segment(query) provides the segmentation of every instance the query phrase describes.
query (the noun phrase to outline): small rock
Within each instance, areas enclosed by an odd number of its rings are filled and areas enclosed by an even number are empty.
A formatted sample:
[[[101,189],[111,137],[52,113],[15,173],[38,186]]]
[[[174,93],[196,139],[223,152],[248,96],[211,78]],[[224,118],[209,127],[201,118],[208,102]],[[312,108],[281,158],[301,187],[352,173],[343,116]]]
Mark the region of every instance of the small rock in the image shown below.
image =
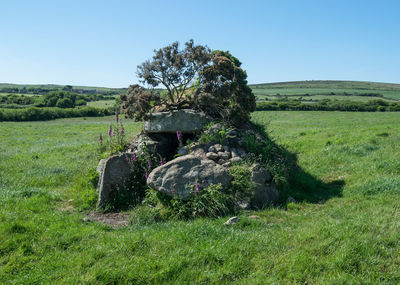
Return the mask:
[[[178,154],[182,156],[187,155],[189,152],[188,147],[182,147],[182,148],[178,150]]]
[[[206,155],[207,158],[214,161],[217,161],[219,157],[216,153],[212,152],[208,152]]]
[[[224,150],[222,145],[220,144],[216,144],[214,145],[216,152],[223,152]]]
[[[225,145],[224,144],[223,148],[226,152],[230,152],[230,147]]]
[[[217,152],[214,146],[210,146],[208,149],[208,152],[212,152],[216,153]]]
[[[232,164],[232,163],[228,161],[228,162],[225,163],[221,166],[227,167],[227,168],[231,166]]]
[[[286,202],[288,203],[286,204],[291,203],[296,203],[296,201],[293,197],[289,196]]]
[[[260,219],[260,216],[256,215],[252,215],[247,218],[254,219]]]
[[[236,163],[242,161],[242,158],[238,156],[231,158],[230,161],[232,163]]]
[[[219,151],[217,154],[221,159],[222,157],[224,153],[225,152]]]
[[[231,150],[231,154],[232,158],[234,157],[238,157],[239,155],[238,150],[236,148],[232,148]]]
[[[226,135],[231,136],[237,136],[238,134],[239,133],[235,130],[232,130]]]
[[[250,207],[251,205],[249,200],[245,201],[247,200],[242,200],[244,201],[237,201],[237,205],[238,205],[240,209],[245,210],[250,209]]]
[[[216,162],[221,165],[222,165],[226,163],[227,163],[227,161],[221,158]]]
[[[227,151],[223,152],[220,156],[218,152],[218,155],[223,159],[228,160],[229,159],[231,155],[230,152]]]
[[[93,220],[89,217],[85,216],[87,217],[85,217],[81,220],[86,223],[92,222]]]
[[[240,219],[239,218],[235,216],[236,217],[232,217],[229,219],[223,224],[228,225],[229,225],[237,223]]]

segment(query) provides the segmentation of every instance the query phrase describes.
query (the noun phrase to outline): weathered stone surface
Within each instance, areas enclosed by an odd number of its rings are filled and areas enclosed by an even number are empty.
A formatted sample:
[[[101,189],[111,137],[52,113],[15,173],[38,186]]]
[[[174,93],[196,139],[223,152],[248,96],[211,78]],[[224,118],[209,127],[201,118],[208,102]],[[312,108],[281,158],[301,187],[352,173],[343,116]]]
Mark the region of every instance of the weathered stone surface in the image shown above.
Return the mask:
[[[220,157],[225,160],[227,160],[231,157],[231,153],[227,151],[224,151],[221,155]]]
[[[213,160],[213,161],[217,161],[219,158],[218,154],[217,154],[213,152],[208,152],[206,155],[207,158]]]
[[[239,218],[235,216],[236,217],[232,217],[229,219],[223,224],[228,225],[229,225],[237,223],[240,219]]]
[[[217,153],[218,152],[223,152],[224,150],[222,145],[220,144],[215,144],[214,147]]]
[[[200,146],[195,146],[192,150],[192,155],[193,155],[201,159],[205,159],[207,158],[206,154],[206,150],[209,148],[205,145],[198,145]]]
[[[99,175],[100,178],[100,175],[102,175],[104,168],[106,160],[107,159],[101,159],[98,164],[97,169],[96,167],[96,171]]]
[[[230,161],[232,163],[236,163],[242,161],[242,158],[238,156],[231,158]]]
[[[182,110],[177,110],[169,112],[165,112],[153,113],[149,121],[146,121],[144,125],[144,133],[174,133],[178,130],[183,133],[194,133],[199,131],[203,129],[205,125],[211,121],[211,118],[204,113],[189,109]]]
[[[265,168],[259,164],[255,164],[252,169],[251,175],[251,179],[253,183],[262,184],[264,184],[271,181],[272,177],[269,171]]]
[[[110,201],[110,196],[113,191],[120,190],[124,188],[126,184],[129,180],[131,175],[131,167],[129,163],[133,158],[133,153],[124,153],[122,154],[113,156],[104,161],[104,166],[103,171],[100,173],[99,178],[98,186],[97,188],[99,193],[98,206],[101,207],[107,205]]]
[[[216,153],[216,150],[214,146],[210,146],[208,149],[208,152],[212,152]]]
[[[220,184],[225,187],[230,185],[232,178],[228,170],[212,161],[208,160],[202,160],[192,155],[186,155],[173,160],[165,164],[154,169],[150,174],[147,180],[148,186],[156,190],[171,196],[177,197],[183,200],[185,200],[189,198],[196,182],[201,183],[206,187],[212,184]]]
[[[186,147],[181,147],[183,148],[179,149],[177,153],[182,156],[185,155],[186,155],[190,152],[189,151],[188,147],[184,146]]]
[[[257,208],[261,208],[265,206],[271,205],[276,202],[279,196],[279,192],[272,181],[271,183],[272,177],[269,171],[257,163],[252,169],[251,174],[251,181],[254,185],[253,193],[251,201],[252,206]]]

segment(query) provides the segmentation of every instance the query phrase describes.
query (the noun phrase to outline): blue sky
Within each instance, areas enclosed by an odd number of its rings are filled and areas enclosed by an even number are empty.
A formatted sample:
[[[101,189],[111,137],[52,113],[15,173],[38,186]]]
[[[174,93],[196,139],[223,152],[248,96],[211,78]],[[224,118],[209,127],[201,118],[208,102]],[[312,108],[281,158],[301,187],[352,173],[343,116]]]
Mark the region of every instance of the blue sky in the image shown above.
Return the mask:
[[[0,0],[0,82],[19,83],[48,83],[116,87],[125,87],[137,81],[136,66],[152,56],[153,50],[177,41],[183,43],[193,37],[195,43],[207,45],[212,49],[228,50],[242,61],[250,83],[302,80],[356,80],[400,83],[400,1],[368,1],[333,1],[328,0],[310,1],[305,0],[247,1],[204,0],[200,1],[118,1],[84,0],[34,1]]]

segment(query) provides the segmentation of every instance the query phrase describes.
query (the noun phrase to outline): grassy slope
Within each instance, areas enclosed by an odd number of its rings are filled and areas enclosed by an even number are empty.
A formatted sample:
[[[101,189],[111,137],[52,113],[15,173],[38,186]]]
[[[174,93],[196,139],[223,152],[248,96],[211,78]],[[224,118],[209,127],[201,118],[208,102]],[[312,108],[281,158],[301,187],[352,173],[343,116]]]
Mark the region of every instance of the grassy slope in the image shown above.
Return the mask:
[[[266,125],[276,140],[298,154],[301,167],[324,182],[342,180],[346,183],[341,193],[324,203],[307,203],[289,204],[288,209],[271,209],[255,213],[262,218],[256,221],[246,217],[251,213],[243,212],[239,223],[230,227],[223,226],[224,218],[214,220],[200,219],[189,222],[174,222],[146,225],[134,225],[120,229],[113,229],[99,224],[84,222],[78,209],[93,202],[95,195],[82,178],[87,169],[96,165],[95,149],[98,133],[105,133],[112,118],[66,119],[46,122],[0,123],[0,239],[0,283],[68,283],[106,284],[119,283],[229,283],[233,281],[244,284],[255,283],[298,283],[321,284],[398,283],[400,279],[400,215],[399,204],[400,180],[398,176],[400,168],[400,115],[396,113],[285,112],[258,112],[253,115],[255,121]],[[140,128],[140,124],[127,124],[127,130],[132,134]],[[310,193],[322,189],[309,189]]]
[[[255,95],[259,98],[263,98],[278,94],[283,95],[302,95],[306,94],[315,95],[328,95],[332,92],[336,94],[341,94],[346,93],[354,95],[362,93],[377,93],[382,95],[385,97],[395,99],[400,99],[400,84],[386,83],[351,81],[320,81],[307,81],[285,82],[261,84],[253,84],[251,87]],[[332,96],[331,99],[340,99],[336,96]],[[346,98],[352,100],[351,96]],[[314,96],[308,97],[313,98]]]

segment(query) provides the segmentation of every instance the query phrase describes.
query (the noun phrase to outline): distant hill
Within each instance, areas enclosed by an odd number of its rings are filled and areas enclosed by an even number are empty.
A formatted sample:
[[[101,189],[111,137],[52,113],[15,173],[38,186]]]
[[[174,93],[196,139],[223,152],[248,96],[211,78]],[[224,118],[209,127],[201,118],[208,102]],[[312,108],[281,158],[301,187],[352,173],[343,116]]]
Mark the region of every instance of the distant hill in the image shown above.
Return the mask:
[[[256,84],[249,85],[259,100],[266,99],[274,99],[287,96],[293,99],[311,97],[316,100],[331,98],[340,100],[344,98],[351,100],[361,101],[372,99],[369,97],[380,97],[387,100],[400,100],[400,84],[388,83],[353,81],[313,80],[309,81],[302,81],[282,82]]]

